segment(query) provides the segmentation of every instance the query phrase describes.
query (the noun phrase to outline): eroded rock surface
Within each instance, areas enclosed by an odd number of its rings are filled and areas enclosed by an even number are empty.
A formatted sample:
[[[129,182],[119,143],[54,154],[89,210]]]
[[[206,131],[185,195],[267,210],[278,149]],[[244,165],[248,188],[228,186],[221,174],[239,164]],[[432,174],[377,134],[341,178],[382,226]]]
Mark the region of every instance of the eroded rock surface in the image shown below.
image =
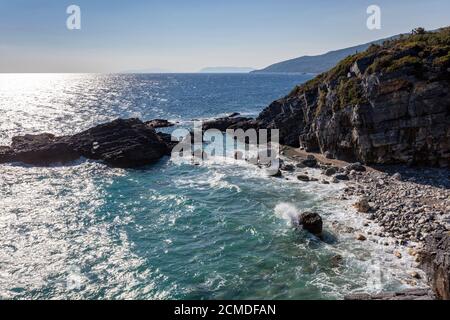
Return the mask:
[[[34,165],[49,165],[55,163],[63,163],[75,160],[81,157],[96,160],[100,160],[113,167],[130,168],[142,166],[153,163],[171,151],[166,136],[162,137],[150,127],[138,119],[119,119],[109,123],[103,124],[75,135],[59,137],[48,133],[36,135],[29,135],[13,137],[11,147],[0,147],[0,163],[11,162],[21,162]]]
[[[373,46],[366,51],[346,58],[333,69],[298,87],[284,98],[274,102],[259,115],[257,122],[260,128],[279,128],[281,143],[295,147],[303,147],[306,151],[326,153],[329,157],[352,161],[360,161],[367,164],[389,164],[393,163],[418,164],[433,166],[450,166],[450,56],[448,50],[450,43],[450,27],[437,32],[415,35],[388,42],[381,46]]]

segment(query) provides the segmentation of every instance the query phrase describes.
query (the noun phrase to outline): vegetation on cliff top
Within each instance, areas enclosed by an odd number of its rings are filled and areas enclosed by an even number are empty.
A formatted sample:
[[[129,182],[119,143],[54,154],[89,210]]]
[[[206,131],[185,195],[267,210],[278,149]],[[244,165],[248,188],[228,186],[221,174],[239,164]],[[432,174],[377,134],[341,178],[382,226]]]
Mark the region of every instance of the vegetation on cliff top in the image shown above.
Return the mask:
[[[337,107],[342,108],[354,105],[368,103],[360,82],[351,72],[352,66],[357,62],[364,61],[362,73],[366,75],[374,74],[385,75],[402,70],[406,73],[421,78],[426,71],[434,69],[444,71],[450,68],[450,26],[433,32],[427,32],[422,28],[417,28],[409,35],[402,35],[397,39],[386,41],[381,45],[371,45],[366,51],[353,54],[342,60],[332,69],[297,87],[291,92],[290,96],[297,96],[309,92],[314,92],[318,97],[318,107],[315,113],[319,115],[326,100],[327,86],[335,89],[337,93]]]

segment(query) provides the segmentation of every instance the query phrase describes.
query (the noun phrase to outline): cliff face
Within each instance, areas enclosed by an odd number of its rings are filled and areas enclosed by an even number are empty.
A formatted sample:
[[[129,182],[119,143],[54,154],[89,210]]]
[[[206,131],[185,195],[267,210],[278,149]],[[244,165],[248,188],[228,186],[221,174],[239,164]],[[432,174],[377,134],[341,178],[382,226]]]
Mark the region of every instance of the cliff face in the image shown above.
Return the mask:
[[[401,163],[450,166],[450,27],[431,33],[421,32],[386,42],[382,45],[374,45],[364,52],[350,56],[342,61],[333,69],[294,89],[288,96],[273,103],[261,113],[257,120],[260,127],[280,129],[281,142],[294,147],[305,147],[308,151],[328,152],[334,157],[352,161],[357,160],[369,164]]]

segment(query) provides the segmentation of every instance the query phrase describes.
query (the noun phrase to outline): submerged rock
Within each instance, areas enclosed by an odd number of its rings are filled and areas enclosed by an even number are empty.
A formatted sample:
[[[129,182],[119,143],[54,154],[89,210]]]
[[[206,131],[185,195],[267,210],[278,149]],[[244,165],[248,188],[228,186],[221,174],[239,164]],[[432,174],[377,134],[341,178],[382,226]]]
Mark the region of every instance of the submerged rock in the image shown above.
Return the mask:
[[[344,259],[341,255],[338,254],[338,255],[333,256],[331,259],[331,263],[334,268],[340,267],[341,266]]]

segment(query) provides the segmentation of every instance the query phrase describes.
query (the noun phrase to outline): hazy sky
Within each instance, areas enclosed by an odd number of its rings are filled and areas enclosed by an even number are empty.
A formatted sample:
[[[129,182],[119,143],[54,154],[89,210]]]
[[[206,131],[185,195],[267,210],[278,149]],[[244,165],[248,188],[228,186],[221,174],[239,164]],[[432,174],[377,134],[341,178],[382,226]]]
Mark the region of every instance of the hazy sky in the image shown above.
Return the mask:
[[[181,72],[192,72],[208,66],[235,66],[261,68],[276,62],[304,55],[315,54],[364,43],[396,34],[408,32],[414,27],[422,26],[430,30],[450,24],[450,0],[315,0],[311,1],[297,0],[88,0],[0,0],[0,72],[117,72],[140,69],[163,69]],[[367,15],[366,10],[370,4],[378,4],[382,10],[382,30],[371,31],[366,28]],[[66,27],[66,9],[71,3],[81,7],[81,30],[69,31]]]

